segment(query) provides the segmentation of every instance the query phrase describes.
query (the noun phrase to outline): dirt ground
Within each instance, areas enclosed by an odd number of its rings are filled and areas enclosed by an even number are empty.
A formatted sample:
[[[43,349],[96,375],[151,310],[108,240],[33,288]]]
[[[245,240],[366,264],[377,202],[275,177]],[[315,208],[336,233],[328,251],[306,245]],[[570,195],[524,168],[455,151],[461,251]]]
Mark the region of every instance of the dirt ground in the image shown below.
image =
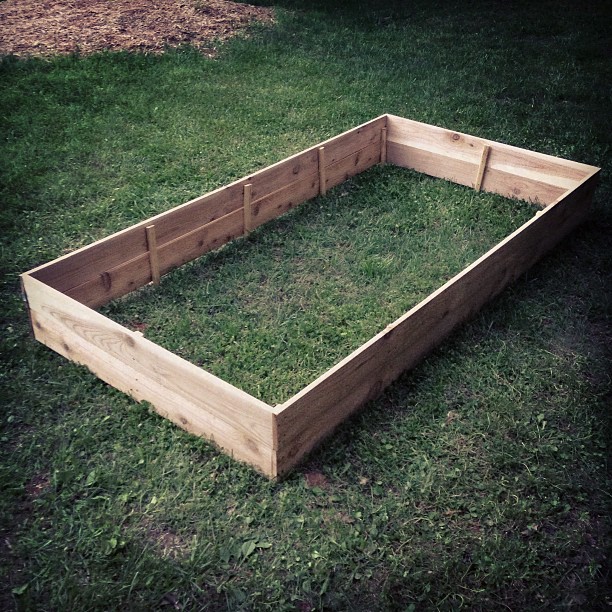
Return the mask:
[[[268,22],[273,19],[271,9],[222,0],[5,0],[0,2],[0,54],[11,54],[22,57],[77,53],[84,55],[104,50],[125,50],[158,53],[167,48],[189,43],[212,57],[215,53],[215,41],[227,39],[255,21]]]

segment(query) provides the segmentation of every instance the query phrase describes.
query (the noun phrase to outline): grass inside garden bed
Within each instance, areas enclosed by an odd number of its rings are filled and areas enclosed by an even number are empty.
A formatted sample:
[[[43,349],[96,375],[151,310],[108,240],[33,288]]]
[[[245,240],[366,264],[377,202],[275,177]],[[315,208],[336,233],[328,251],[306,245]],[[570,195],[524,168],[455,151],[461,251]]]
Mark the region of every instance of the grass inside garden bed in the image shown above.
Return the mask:
[[[504,3],[503,11],[489,2],[304,2],[278,0],[276,24],[220,47],[215,61],[186,48],[157,57],[117,54],[37,60],[3,59],[0,65],[0,226],[0,384],[0,609],[248,610],[596,610],[609,605],[609,529],[610,351],[612,264],[609,252],[611,217],[609,2]],[[33,340],[18,285],[19,273],[170,208],[386,112],[604,168],[591,219],[545,259],[340,430],[282,483],[272,483],[149,411]],[[204,304],[216,306],[205,292],[236,268],[262,293],[262,271],[250,263],[283,246],[286,235],[304,244],[315,226],[327,231],[326,214],[351,222],[345,200],[356,210],[388,206],[381,194],[397,183],[402,188],[389,199],[410,204],[409,191],[418,214],[403,216],[403,223],[435,219],[434,205],[478,212],[480,232],[489,197],[385,168],[352,183],[349,197],[340,189],[224,250],[163,279],[161,287],[134,296],[134,307],[168,293],[199,291],[192,303],[198,324]],[[377,305],[393,289],[385,257],[362,255],[342,276],[354,295],[362,280],[384,289],[369,298]],[[318,254],[340,259],[344,252],[333,233]],[[344,242],[381,238],[385,231],[345,232]],[[512,203],[494,200],[492,223],[506,220]],[[449,231],[435,254],[458,255]],[[185,298],[168,316],[180,325],[189,309]],[[439,265],[426,246],[418,250],[419,264]],[[164,329],[143,314],[146,336]],[[333,339],[342,325],[312,326]],[[399,270],[413,266],[410,252],[400,260],[391,252]],[[292,257],[297,278],[311,274]],[[313,290],[312,313],[323,303]],[[353,303],[336,297],[338,310]]]
[[[114,302],[102,312],[126,327],[144,332],[148,338],[270,404],[281,403],[384,328],[532,216],[538,210],[530,204],[484,193],[388,165],[371,169],[251,235],[165,277],[162,287],[149,287]]]

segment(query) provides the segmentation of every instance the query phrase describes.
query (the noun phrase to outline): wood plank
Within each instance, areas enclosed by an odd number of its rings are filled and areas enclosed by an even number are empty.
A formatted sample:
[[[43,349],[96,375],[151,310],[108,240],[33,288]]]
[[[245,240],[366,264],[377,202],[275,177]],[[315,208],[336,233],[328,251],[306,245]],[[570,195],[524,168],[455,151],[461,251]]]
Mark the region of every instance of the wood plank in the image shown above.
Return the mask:
[[[285,473],[298,463],[314,446],[359,407],[375,397],[404,371],[414,366],[457,326],[468,319],[537,261],[586,217],[597,179],[596,170],[579,187],[536,215],[532,219],[423,301],[291,399],[276,408],[278,440],[277,470],[279,474]]]
[[[554,202],[569,190],[568,188],[507,172],[496,167],[489,161],[486,172],[482,180],[481,191],[498,194],[505,197],[527,201],[540,206],[546,206]],[[571,188],[575,187],[577,183],[573,183]],[[489,159],[494,155],[492,150]]]
[[[65,292],[91,282],[100,275],[139,257],[147,252],[146,226],[155,225],[157,242],[161,246],[231,213],[243,206],[243,186],[248,183],[252,184],[252,201],[259,200],[318,171],[318,146],[328,146],[327,163],[333,163],[380,138],[380,129],[386,122],[386,116],[382,116],[269,166],[259,171],[112,235],[29,271],[30,275],[61,291]]]
[[[61,291],[65,291],[89,281],[95,276],[140,256],[147,252],[146,227],[150,225],[156,225],[156,235],[158,247],[177,238],[186,233],[222,217],[242,207],[242,185],[232,184],[137,224],[30,271],[30,275]]]
[[[477,187],[479,174],[477,169],[470,170],[470,166],[480,167],[481,153],[484,147],[490,147],[485,174],[481,187],[486,191],[545,204],[549,204],[566,191],[576,186],[593,171],[593,167],[583,164],[440,128],[401,118],[390,116],[388,120],[388,136],[391,162],[401,166],[413,168],[418,171],[457,182],[464,185]]]
[[[476,178],[474,182],[474,188],[476,191],[480,191],[482,184],[487,165],[487,163],[491,148],[490,145],[484,145],[483,148],[479,165]]]
[[[289,210],[308,200],[317,196],[319,192],[319,179],[318,174],[313,174],[301,180],[290,184],[260,199],[252,204],[253,222],[253,227],[257,227],[262,224],[283,214]]]
[[[283,162],[274,165],[275,173],[269,174],[266,170],[242,180],[242,208],[182,235],[158,246],[159,267],[161,275],[244,234],[244,188],[250,184],[252,224],[253,228],[316,195],[312,190],[312,176],[319,176],[319,147],[312,150],[318,161],[308,176],[304,166],[294,166],[295,172],[290,170],[291,164]],[[102,269],[99,261],[95,268],[89,270],[89,279],[77,286],[62,291],[85,305],[95,308],[132,291],[149,282],[151,273],[143,266],[149,256],[147,252],[109,269]],[[380,131],[374,132],[370,131],[351,133],[335,139],[337,158],[339,153],[348,151],[349,143],[353,146],[367,142],[371,143],[361,150],[353,151],[348,156],[330,163],[326,153],[324,159],[326,164],[324,172],[328,189],[378,163],[380,159]],[[259,179],[263,174],[267,176],[273,186],[278,184],[279,178],[300,177],[281,188],[255,200],[255,186],[248,180]],[[260,185],[258,193],[267,192],[267,188]]]
[[[367,147],[380,139],[380,131],[385,124],[386,120],[385,116],[381,116],[289,157],[244,178],[241,182],[252,182],[252,200],[257,201],[287,187],[293,183],[298,182],[319,171],[319,151],[320,147],[325,147],[325,166],[335,163],[356,152]]]
[[[252,184],[248,183],[243,186],[243,197],[244,225],[244,233],[247,234],[251,232],[253,228],[252,209]]]
[[[156,225],[146,226],[147,245],[149,253],[149,259],[151,271],[151,279],[152,283],[158,285],[160,282],[160,273],[155,226]]]
[[[380,162],[380,143],[376,142],[334,163],[328,164],[326,170],[326,189],[328,190],[335,186],[364,171]]]
[[[516,170],[516,174],[521,174],[520,169],[531,170],[547,176],[554,185],[555,176],[575,180],[566,188],[574,187],[593,170],[592,166],[569,160],[458,132],[391,115],[387,115],[388,140],[445,155],[451,154],[455,158],[478,164],[482,148],[485,144],[490,146],[492,150],[497,152],[499,163],[506,163]],[[546,182],[545,178],[538,179]]]
[[[408,168],[435,177],[445,179],[466,186],[472,186],[475,172],[477,165],[469,161],[430,151],[388,140],[387,149],[387,162],[400,167]]]
[[[381,147],[380,164],[387,164],[387,128],[383,127],[381,131]]]
[[[246,177],[240,181],[252,183],[252,200],[258,200],[305,178],[318,171],[319,167],[319,150],[322,146],[326,148],[326,165],[338,161],[360,149],[367,147],[378,139],[380,130],[385,121],[384,116],[375,119],[289,157]]]
[[[474,177],[478,170],[478,164],[440,154],[435,152],[427,151],[393,142],[388,142],[388,161],[401,167],[410,168],[422,173],[441,178],[466,186],[471,187],[475,185]],[[492,193],[496,193],[505,197],[521,199],[545,205],[549,204],[567,191],[568,187],[555,185],[509,172],[492,163],[493,149],[490,150],[486,173],[482,179],[481,190]],[[571,186],[575,186],[575,182],[571,181]]]
[[[474,164],[478,164],[484,141],[477,137],[399,117],[389,116],[387,124],[387,141],[406,145],[420,149]]]
[[[318,161],[319,183],[319,191],[320,195],[325,195],[326,191],[326,170],[325,151],[325,147],[321,146],[318,150]]]
[[[243,209],[239,209],[219,219],[192,231],[158,248],[158,258],[160,274],[166,274],[171,270],[208,252],[242,235],[244,230]],[[90,278],[87,282],[63,292],[68,296],[92,308],[96,308],[147,284],[150,279],[150,271],[148,263],[148,253],[142,255]]]
[[[491,148],[488,165],[498,170],[511,174],[561,187],[568,189],[576,187],[594,168],[591,166],[511,146],[501,143],[489,141],[485,141]]]
[[[326,165],[329,166],[355,153],[356,151],[364,149],[374,144],[378,144],[380,149],[381,130],[386,126],[387,120],[387,116],[383,115],[321,143],[316,147],[325,146]]]
[[[211,223],[193,230],[164,245],[159,249],[160,267],[163,274],[198,257],[207,252],[214,250],[240,236],[244,233],[244,216],[242,210],[237,210]]]
[[[256,199],[276,189],[287,180],[295,181],[307,171],[309,162],[311,167],[317,169],[318,159],[316,151],[305,151],[251,175],[117,233],[28,272],[33,276],[63,292],[91,281],[98,275],[139,257],[147,251],[146,226],[156,225],[157,246],[162,246],[203,226],[227,215],[243,206],[243,189],[245,184],[252,183],[252,198]]]
[[[313,147],[312,151],[317,151],[317,160],[319,160],[320,148],[324,149],[324,166],[321,170],[319,163],[310,174],[303,173],[298,180],[288,183],[277,190],[253,201],[254,226],[258,226],[275,217],[316,196],[319,192],[318,184],[323,173],[326,190],[377,163],[380,159],[380,152],[373,156],[373,148],[380,145],[381,131],[385,123],[383,116]],[[332,175],[331,179],[326,175],[331,171]]]
[[[254,466],[268,476],[272,476],[274,427],[271,407],[216,377],[187,362],[144,338],[139,334],[133,333],[26,274],[21,277],[31,315],[36,339],[73,361],[87,366],[96,376],[140,401],[145,400],[151,403],[160,414],[190,432],[208,438],[237,458]]]
[[[318,153],[317,148],[313,147],[288,158],[261,170],[245,178],[245,182],[252,183],[252,199],[257,200],[294,182],[298,181],[311,174],[318,171]]]

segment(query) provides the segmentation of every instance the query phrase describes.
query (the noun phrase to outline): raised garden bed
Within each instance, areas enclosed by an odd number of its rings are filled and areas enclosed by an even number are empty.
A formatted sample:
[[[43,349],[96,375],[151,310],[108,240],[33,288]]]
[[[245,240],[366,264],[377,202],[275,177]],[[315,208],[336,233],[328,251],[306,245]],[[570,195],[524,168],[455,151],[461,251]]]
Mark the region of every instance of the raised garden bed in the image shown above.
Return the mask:
[[[585,218],[600,169],[389,115],[385,115],[203,196],[21,275],[35,338],[66,357],[89,367],[97,376],[136,399],[149,401],[159,413],[190,432],[212,439],[219,447],[272,478],[286,473],[351,413],[381,392],[405,370],[411,368],[457,326],[519,276]],[[378,163],[389,163],[507,197],[529,201],[537,206],[534,217],[410,310],[294,396],[274,407],[201,369],[97,312],[96,308],[149,283],[159,283],[161,275],[240,236]]]

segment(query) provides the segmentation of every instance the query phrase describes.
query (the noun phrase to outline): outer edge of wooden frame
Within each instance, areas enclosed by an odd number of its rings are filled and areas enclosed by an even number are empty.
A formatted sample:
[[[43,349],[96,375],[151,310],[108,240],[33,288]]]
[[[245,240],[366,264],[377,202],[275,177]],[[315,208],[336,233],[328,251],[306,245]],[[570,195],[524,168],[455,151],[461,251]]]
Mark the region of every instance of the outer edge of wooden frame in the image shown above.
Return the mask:
[[[35,338],[66,358],[87,366],[96,376],[140,401],[149,401],[159,413],[186,430],[215,442],[221,449],[273,479],[287,473],[344,419],[376,396],[404,371],[410,369],[457,327],[534,264],[587,216],[600,169],[390,115],[384,115],[212,192],[21,275],[22,288]],[[147,282],[159,282],[159,275],[238,236],[377,163],[390,163],[509,197],[529,200],[543,208],[535,216],[393,323],[280,406],[272,407],[114,322],[92,309]],[[126,244],[127,261],[116,257],[116,243]],[[93,277],[86,266],[97,265]],[[105,260],[103,255],[112,252],[113,259]]]

